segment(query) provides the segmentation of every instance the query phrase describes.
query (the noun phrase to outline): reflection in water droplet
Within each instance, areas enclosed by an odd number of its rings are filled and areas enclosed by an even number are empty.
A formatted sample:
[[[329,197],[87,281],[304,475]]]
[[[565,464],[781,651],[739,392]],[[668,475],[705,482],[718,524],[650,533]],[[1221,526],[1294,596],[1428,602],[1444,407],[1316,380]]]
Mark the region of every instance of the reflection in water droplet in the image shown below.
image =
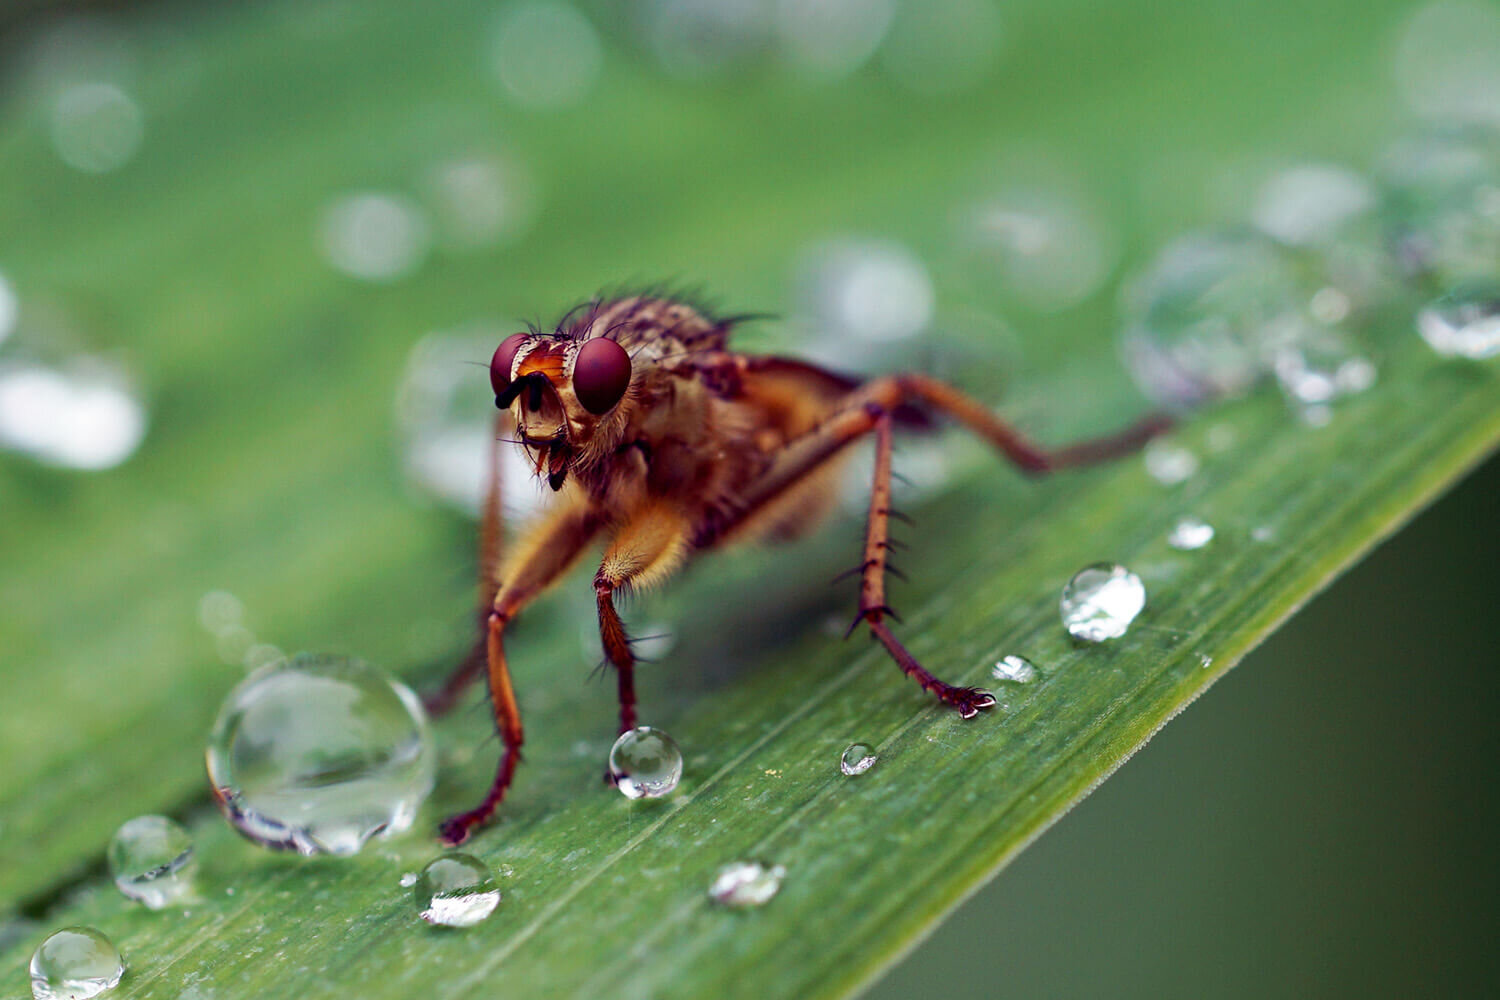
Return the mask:
[[[1072,306],[1095,292],[1113,269],[1116,257],[1115,241],[1097,214],[1089,209],[1082,199],[1061,189],[1034,188],[1008,191],[982,203],[972,213],[968,237],[978,253],[990,262],[1008,294],[1034,310],[1051,311]]]
[[[1098,642],[1123,636],[1145,605],[1146,593],[1140,578],[1119,564],[1099,563],[1080,570],[1064,587],[1060,602],[1060,611],[1063,623],[1073,638],[1091,642]]]
[[[1284,170],[1274,175],[1262,186],[1251,214],[1254,224],[1269,236],[1289,245],[1299,246],[1328,243],[1337,238],[1350,220],[1367,212],[1374,206],[1376,198],[1372,184],[1359,174],[1345,168],[1322,164],[1306,164]]]
[[[1416,11],[1401,29],[1396,50],[1395,75],[1402,98],[1419,114],[1438,119],[1500,122],[1500,14],[1492,5],[1466,0],[1439,0]]]
[[[775,0],[773,28],[788,61],[807,76],[828,79],[846,76],[867,61],[885,36],[896,9],[895,0]]]
[[[455,852],[440,857],[429,863],[415,880],[414,894],[422,919],[431,924],[449,927],[469,927],[481,922],[493,912],[501,900],[501,895],[488,868],[483,862],[469,854]]]
[[[596,84],[602,67],[602,47],[597,33],[589,20],[572,5],[554,0],[522,0],[505,7],[497,21],[489,52],[489,66],[508,96],[520,107],[532,110],[554,110],[578,104]]]
[[[1500,355],[1500,287],[1472,286],[1456,290],[1430,303],[1419,311],[1416,318],[1418,331],[1432,349],[1443,356],[1482,359]]]
[[[926,94],[953,93],[971,88],[981,82],[993,66],[1000,44],[1001,26],[997,6],[982,0],[924,0],[901,5],[882,48],[881,57],[883,67],[899,84],[915,92]]]
[[[366,191],[344,195],[333,201],[323,210],[318,227],[320,244],[330,265],[351,277],[372,282],[390,282],[409,275],[423,263],[430,248],[430,226],[420,207],[404,196],[386,192]]]
[[[863,774],[871,768],[878,761],[873,746],[862,743],[855,743],[850,745],[843,751],[840,761],[840,771],[847,776],[854,776]]]
[[[770,901],[778,893],[786,873],[785,867],[757,861],[738,861],[720,867],[707,892],[713,901],[722,905],[735,908],[758,907]]]
[[[69,86],[57,96],[51,116],[51,137],[57,155],[70,167],[88,173],[105,173],[120,168],[136,154],[144,134],[144,120],[141,110],[134,100],[113,84],[90,82]]]
[[[621,734],[611,749],[609,756],[609,772],[621,793],[630,799],[653,798],[667,795],[677,787],[682,774],[683,762],[681,752],[674,740],[665,732],[646,726],[641,726]]]
[[[57,931],[44,940],[32,956],[30,964],[31,983],[34,1000],[86,1000],[116,987],[124,972],[124,963],[117,948],[106,936],[94,928],[75,926]]]
[[[150,909],[160,909],[182,899],[191,892],[196,865],[192,841],[187,831],[170,818],[158,815],[146,815],[133,818],[117,829],[108,847],[107,860],[115,885],[127,896],[143,903]]]
[[[1215,536],[1215,529],[1208,523],[1196,517],[1185,516],[1178,519],[1169,531],[1167,538],[1168,544],[1175,549],[1187,551],[1200,549],[1208,544]]]
[[[1026,659],[1017,655],[1007,655],[997,662],[992,669],[992,676],[998,680],[1021,684],[1029,683],[1035,680],[1038,675],[1037,669],[1033,663]]]
[[[245,837],[266,846],[306,853],[354,854],[374,835],[390,836],[408,828],[434,783],[435,756],[424,713],[413,692],[376,669],[355,660],[301,654],[253,673],[232,690],[219,711],[207,752],[208,772],[222,811]]]
[[[1163,438],[1156,438],[1147,443],[1143,451],[1143,460],[1149,475],[1164,485],[1175,485],[1186,481],[1196,474],[1200,466],[1199,460],[1195,454],[1185,447]]]
[[[146,413],[123,371],[96,359],[79,359],[61,370],[23,362],[0,365],[0,446],[23,452],[49,465],[86,470],[102,470],[118,465],[133,454],[146,432]]]
[[[14,329],[19,312],[19,303],[14,291],[4,275],[0,272],[0,343],[4,342]]]
[[[920,332],[931,320],[935,296],[928,273],[921,261],[905,247],[891,241],[865,240],[843,240],[819,246],[804,256],[797,281],[803,314],[815,329],[828,336],[857,341],[895,341]]]

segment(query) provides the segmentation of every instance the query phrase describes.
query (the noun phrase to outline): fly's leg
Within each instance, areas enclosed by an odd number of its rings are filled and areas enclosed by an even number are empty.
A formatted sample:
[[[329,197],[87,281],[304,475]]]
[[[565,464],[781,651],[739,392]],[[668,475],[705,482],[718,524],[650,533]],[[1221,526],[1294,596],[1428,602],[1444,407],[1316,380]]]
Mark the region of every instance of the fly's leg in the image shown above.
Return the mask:
[[[486,618],[485,661],[496,728],[502,742],[502,751],[490,789],[477,807],[444,820],[439,826],[440,841],[450,846],[464,842],[475,828],[489,820],[505,796],[519,763],[524,736],[518,707],[504,651],[503,636],[506,627],[524,607],[571,565],[598,528],[583,500],[575,500],[552,512],[512,555],[501,572],[505,582],[500,585]]]
[[[495,417],[493,438],[487,458],[486,488],[480,512],[480,532],[479,537],[477,638],[470,652],[439,689],[424,698],[424,706],[430,716],[441,716],[451,710],[466,690],[486,670],[488,635],[487,621],[498,584],[497,574],[503,543],[500,449],[504,432],[506,413],[500,413]]]
[[[687,515],[673,504],[658,503],[650,505],[619,529],[605,554],[594,580],[602,646],[606,657],[617,672],[620,717],[619,732],[623,733],[637,726],[634,678],[635,658],[630,647],[630,639],[614,605],[613,595],[617,590],[647,586],[659,582],[679,566],[689,551],[693,525]]]
[[[892,634],[883,620],[886,615],[895,616],[885,600],[885,577],[890,547],[892,420],[890,413],[881,413],[875,420],[874,429],[876,437],[875,466],[867,522],[861,585],[859,611],[850,627],[851,632],[863,621],[901,669],[924,689],[955,709],[967,720],[997,701],[991,693],[974,687],[960,687],[944,682],[925,669]]]

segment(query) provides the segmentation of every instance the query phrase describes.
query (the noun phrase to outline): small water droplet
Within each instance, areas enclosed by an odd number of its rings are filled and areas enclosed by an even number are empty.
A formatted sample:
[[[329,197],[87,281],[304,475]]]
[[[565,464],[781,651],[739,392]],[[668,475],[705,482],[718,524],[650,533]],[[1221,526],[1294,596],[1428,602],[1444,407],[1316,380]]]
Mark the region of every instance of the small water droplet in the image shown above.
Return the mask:
[[[1500,288],[1470,286],[1450,293],[1434,301],[1419,311],[1417,318],[1418,331],[1431,348],[1441,355],[1481,360],[1500,354]]]
[[[1313,428],[1327,427],[1333,420],[1333,410],[1329,405],[1320,403],[1300,407],[1297,412],[1298,417],[1304,425]]]
[[[119,983],[125,968],[118,949],[104,934],[90,927],[76,926],[59,930],[45,939],[32,955],[30,966],[32,993],[35,1000],[86,1000],[113,988]]]
[[[4,275],[0,273],[0,344],[7,339],[14,328],[19,314],[19,303],[16,295]]]
[[[872,768],[878,759],[872,746],[862,743],[853,743],[843,751],[840,761],[840,771],[847,776],[861,775]]]
[[[404,872],[399,879],[399,885],[404,888],[409,888],[415,885],[418,879],[418,874],[414,872]]]
[[[1213,664],[1213,658],[1206,654],[1200,652],[1198,653],[1194,653],[1199,662],[1202,669],[1207,669]]]
[[[134,453],[147,430],[145,408],[135,394],[124,371],[97,359],[83,358],[69,363],[64,369],[23,362],[0,365],[0,446],[26,453],[49,465],[84,470],[103,470],[119,465]]]
[[[1273,539],[1275,535],[1275,529],[1268,525],[1261,525],[1252,529],[1250,536],[1253,541],[1260,542],[1267,542]]]
[[[122,893],[145,904],[149,909],[159,909],[181,900],[191,892],[196,863],[192,841],[187,831],[172,819],[158,815],[145,815],[128,820],[115,832],[107,851],[108,864],[115,883]]]
[[[475,155],[436,163],[427,170],[423,183],[425,199],[431,206],[444,245],[462,252],[514,242],[529,230],[538,209],[536,191],[529,172],[513,158],[496,155]]]
[[[681,752],[674,740],[666,733],[648,726],[641,726],[623,733],[616,741],[609,754],[609,771],[621,793],[630,799],[653,798],[667,795],[676,788],[681,777],[683,764]]]
[[[431,924],[449,927],[469,927],[482,921],[493,912],[502,898],[486,864],[471,855],[463,853],[450,853],[430,862],[415,881],[414,894],[422,919]]]
[[[1029,683],[1036,679],[1038,672],[1034,664],[1030,661],[1018,655],[1007,655],[998,661],[992,669],[992,676],[998,680],[1022,684]]]
[[[1178,519],[1169,531],[1167,538],[1168,543],[1172,548],[1185,551],[1197,550],[1207,545],[1215,536],[1215,529],[1205,521],[1193,516],[1185,516]]]
[[[572,106],[583,100],[596,83],[602,67],[602,48],[597,31],[586,17],[572,5],[554,0],[524,0],[508,5],[499,16],[489,50],[489,65],[507,95],[519,106],[531,110],[553,110]]]
[[[391,282],[412,273],[426,258],[430,245],[430,226],[420,207],[404,196],[388,192],[364,191],[345,195],[332,202],[323,210],[318,227],[319,239],[328,262],[336,269],[352,277],[369,282]]]
[[[234,594],[221,590],[205,592],[200,598],[197,607],[198,620],[202,628],[212,634],[216,634],[226,628],[242,624],[244,616],[244,605]]]
[[[1143,458],[1148,474],[1164,485],[1175,485],[1186,481],[1196,474],[1200,466],[1199,460],[1193,452],[1183,446],[1162,438],[1157,438],[1147,443],[1143,451]]]
[[[778,892],[786,873],[785,866],[757,861],[735,861],[720,868],[707,892],[712,900],[722,905],[737,908],[759,907],[770,901]]]
[[[1073,638],[1091,642],[1098,642],[1123,636],[1145,605],[1146,593],[1140,578],[1119,564],[1099,563],[1084,568],[1074,575],[1063,590],[1060,602],[1060,611],[1063,623]]]
[[[388,836],[407,829],[434,784],[435,756],[424,713],[414,693],[379,670],[353,659],[300,654],[252,673],[230,692],[219,712],[207,751],[208,773],[223,812],[245,837],[266,846],[306,853],[354,854],[374,835]]]
[[[1494,130],[1446,129],[1402,140],[1386,152],[1381,164],[1387,230],[1394,234],[1394,253],[1405,272],[1420,274],[1446,288],[1472,282],[1490,283],[1500,271],[1500,136]]]

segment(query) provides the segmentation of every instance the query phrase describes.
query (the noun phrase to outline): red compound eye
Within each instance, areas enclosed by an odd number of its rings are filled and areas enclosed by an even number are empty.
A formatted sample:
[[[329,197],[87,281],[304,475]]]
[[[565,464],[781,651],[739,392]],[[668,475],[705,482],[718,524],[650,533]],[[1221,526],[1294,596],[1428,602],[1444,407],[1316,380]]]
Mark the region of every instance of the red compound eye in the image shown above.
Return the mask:
[[[516,333],[503,340],[493,355],[490,365],[490,375],[492,386],[497,397],[497,404],[503,408],[505,404],[499,404],[498,399],[506,393],[511,381],[510,375],[513,367],[515,356],[521,345],[529,336],[524,333]]]
[[[631,372],[631,360],[626,351],[614,340],[600,338],[590,340],[583,344],[575,360],[573,375],[573,386],[576,397],[586,410],[597,415],[605,414],[618,403],[629,384]]]

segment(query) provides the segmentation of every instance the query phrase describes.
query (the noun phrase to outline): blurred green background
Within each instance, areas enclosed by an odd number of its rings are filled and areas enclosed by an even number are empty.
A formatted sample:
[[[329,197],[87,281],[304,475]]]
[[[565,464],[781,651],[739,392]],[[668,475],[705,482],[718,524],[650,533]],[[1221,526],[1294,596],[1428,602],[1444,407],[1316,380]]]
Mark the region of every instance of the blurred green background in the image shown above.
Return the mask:
[[[107,744],[134,725],[201,733],[207,722],[160,706],[210,704],[245,657],[274,655],[273,645],[349,651],[424,676],[451,658],[466,616],[470,524],[443,504],[465,493],[446,472],[414,464],[413,451],[465,416],[444,383],[426,387],[413,346],[434,331],[484,344],[522,318],[546,320],[599,287],[660,278],[701,287],[731,310],[772,310],[785,320],[747,330],[749,347],[802,350],[858,371],[909,363],[953,373],[1045,436],[1141,403],[1124,376],[1080,399],[1043,394],[1112,349],[1118,282],[1166,241],[1194,227],[1244,221],[1274,170],[1303,161],[1366,168],[1391,138],[1500,94],[1500,11],[1486,3],[1091,3],[945,0],[356,3],[322,0],[225,7],[156,4],[0,9],[0,363],[69,367],[118,414],[141,406],[145,436],[81,458],[63,434],[40,464],[19,445],[0,455],[0,677],[6,684],[0,798],[36,803],[93,736]],[[1497,591],[1493,465],[1317,603],[900,965],[876,995],[1393,995],[1490,991],[1495,865],[1482,840],[1493,816],[1492,646],[1485,617]],[[247,609],[244,633],[210,635],[197,621],[202,594],[231,590]],[[14,879],[9,902],[36,900],[77,872]],[[201,797],[198,776],[163,770],[166,801]],[[954,961],[978,954],[992,976],[956,982]],[[399,387],[442,412],[398,406]],[[11,814],[0,836],[38,836]],[[130,763],[138,784],[154,781],[149,759]]]

